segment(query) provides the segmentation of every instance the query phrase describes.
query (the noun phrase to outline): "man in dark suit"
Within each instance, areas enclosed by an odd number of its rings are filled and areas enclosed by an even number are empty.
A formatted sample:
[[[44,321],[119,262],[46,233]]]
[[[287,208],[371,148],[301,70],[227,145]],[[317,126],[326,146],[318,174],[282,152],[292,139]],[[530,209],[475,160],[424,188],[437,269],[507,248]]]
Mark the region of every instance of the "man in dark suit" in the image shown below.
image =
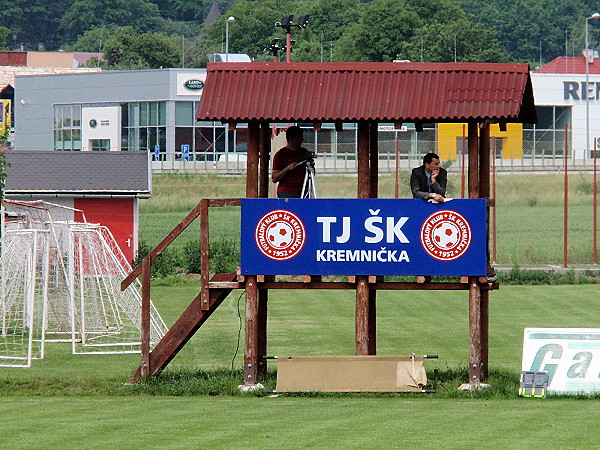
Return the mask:
[[[438,155],[434,153],[427,153],[423,159],[423,165],[412,170],[410,182],[411,189],[414,198],[420,198],[426,201],[433,200],[440,203],[445,201],[447,181],[447,171],[440,166],[440,159]]]

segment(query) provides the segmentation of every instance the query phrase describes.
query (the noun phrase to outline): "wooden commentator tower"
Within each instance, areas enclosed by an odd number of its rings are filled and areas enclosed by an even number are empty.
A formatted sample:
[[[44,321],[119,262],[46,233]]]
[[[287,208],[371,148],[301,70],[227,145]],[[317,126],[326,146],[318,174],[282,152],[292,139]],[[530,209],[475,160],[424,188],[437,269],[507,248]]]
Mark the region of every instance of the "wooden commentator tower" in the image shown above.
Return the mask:
[[[378,198],[378,123],[414,123],[418,132],[425,123],[451,122],[468,124],[468,198],[485,198],[492,207],[495,201],[490,196],[490,124],[497,123],[504,130],[507,123],[536,123],[532,85],[528,64],[438,63],[217,63],[209,64],[205,86],[196,116],[198,120],[221,121],[233,129],[240,123],[248,123],[246,198],[268,198],[270,175],[271,123],[311,123],[319,130],[322,123],[333,123],[341,131],[343,123],[356,123],[358,132],[357,198]],[[351,289],[356,291],[356,355],[376,355],[376,296],[378,290],[467,290],[469,295],[470,358],[469,363],[469,383],[478,383],[488,375],[488,313],[489,291],[498,287],[483,277],[468,277],[457,283],[421,282],[385,282],[384,277],[349,274],[349,282],[324,282],[318,277],[305,276],[303,282],[278,282],[272,277],[259,274],[240,276],[233,274],[217,274],[210,281],[207,263],[203,268],[201,293],[151,353],[147,348],[141,365],[129,381],[135,381],[143,375],[152,375],[161,371],[233,288],[244,288],[246,293],[244,384],[254,385],[267,370],[264,357],[267,353],[267,306],[269,289]],[[207,209],[209,205],[240,204],[238,199],[224,200],[205,200],[179,225],[180,229]],[[175,229],[147,258],[147,267],[177,233]],[[143,263],[123,283],[124,287],[143,271]],[[201,260],[207,260],[208,236],[207,232]],[[149,298],[149,279],[146,290]]]

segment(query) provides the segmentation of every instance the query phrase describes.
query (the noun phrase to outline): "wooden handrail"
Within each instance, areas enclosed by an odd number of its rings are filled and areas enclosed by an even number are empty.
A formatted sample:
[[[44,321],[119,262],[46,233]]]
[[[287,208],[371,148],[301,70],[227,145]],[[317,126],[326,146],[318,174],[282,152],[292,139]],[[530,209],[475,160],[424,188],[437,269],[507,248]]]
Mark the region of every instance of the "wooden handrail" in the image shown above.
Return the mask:
[[[240,206],[241,202],[239,198],[226,198],[224,199],[202,199],[190,212],[148,255],[150,258],[150,263],[156,259],[201,213],[202,207],[202,203],[205,202],[207,206]],[[133,269],[121,283],[121,291],[124,291],[142,272],[142,262]]]

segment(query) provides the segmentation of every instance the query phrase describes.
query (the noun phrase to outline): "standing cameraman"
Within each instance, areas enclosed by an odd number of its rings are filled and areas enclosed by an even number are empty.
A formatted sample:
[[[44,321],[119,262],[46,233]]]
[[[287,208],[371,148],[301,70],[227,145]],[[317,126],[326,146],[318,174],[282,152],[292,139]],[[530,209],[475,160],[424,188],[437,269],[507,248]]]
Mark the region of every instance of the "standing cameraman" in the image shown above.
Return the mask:
[[[309,153],[307,149],[301,146],[303,139],[303,130],[297,126],[291,126],[286,131],[286,135],[287,145],[279,150],[275,155],[273,160],[272,175],[272,179],[273,183],[278,183],[277,194],[277,198],[297,198],[301,197],[306,171],[306,160]]]

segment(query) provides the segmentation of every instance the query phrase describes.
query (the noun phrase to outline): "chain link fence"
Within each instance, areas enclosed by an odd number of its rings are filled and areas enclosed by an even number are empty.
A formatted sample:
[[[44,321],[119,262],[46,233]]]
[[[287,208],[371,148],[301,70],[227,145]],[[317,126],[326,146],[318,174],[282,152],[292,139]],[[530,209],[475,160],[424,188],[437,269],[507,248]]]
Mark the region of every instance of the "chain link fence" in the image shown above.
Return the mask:
[[[421,164],[423,155],[429,152],[438,153],[443,161],[453,160],[450,170],[461,169],[467,160],[466,155],[467,150],[466,137],[453,137],[455,143],[439,142],[437,128],[426,128],[420,132],[411,129],[399,131],[380,131],[378,137],[379,173],[392,173],[396,170],[408,170]],[[247,129],[239,129],[234,132],[223,131],[214,141],[206,140],[200,151],[180,150],[171,155],[151,155],[153,173],[174,172],[238,174],[246,172],[248,140]],[[565,167],[565,130],[551,129],[523,129],[522,144],[511,149],[503,138],[491,138],[491,153],[497,157],[491,160],[498,171],[535,171],[558,170]],[[316,168],[321,174],[357,173],[357,131],[354,127],[337,131],[331,127],[317,131],[305,128],[303,146],[316,154]],[[583,158],[572,157],[574,153],[569,149],[568,167],[573,170],[592,170],[594,165],[593,152]],[[280,142],[273,141],[271,156],[286,143],[279,134]],[[569,130],[566,141],[571,143],[571,134]]]

